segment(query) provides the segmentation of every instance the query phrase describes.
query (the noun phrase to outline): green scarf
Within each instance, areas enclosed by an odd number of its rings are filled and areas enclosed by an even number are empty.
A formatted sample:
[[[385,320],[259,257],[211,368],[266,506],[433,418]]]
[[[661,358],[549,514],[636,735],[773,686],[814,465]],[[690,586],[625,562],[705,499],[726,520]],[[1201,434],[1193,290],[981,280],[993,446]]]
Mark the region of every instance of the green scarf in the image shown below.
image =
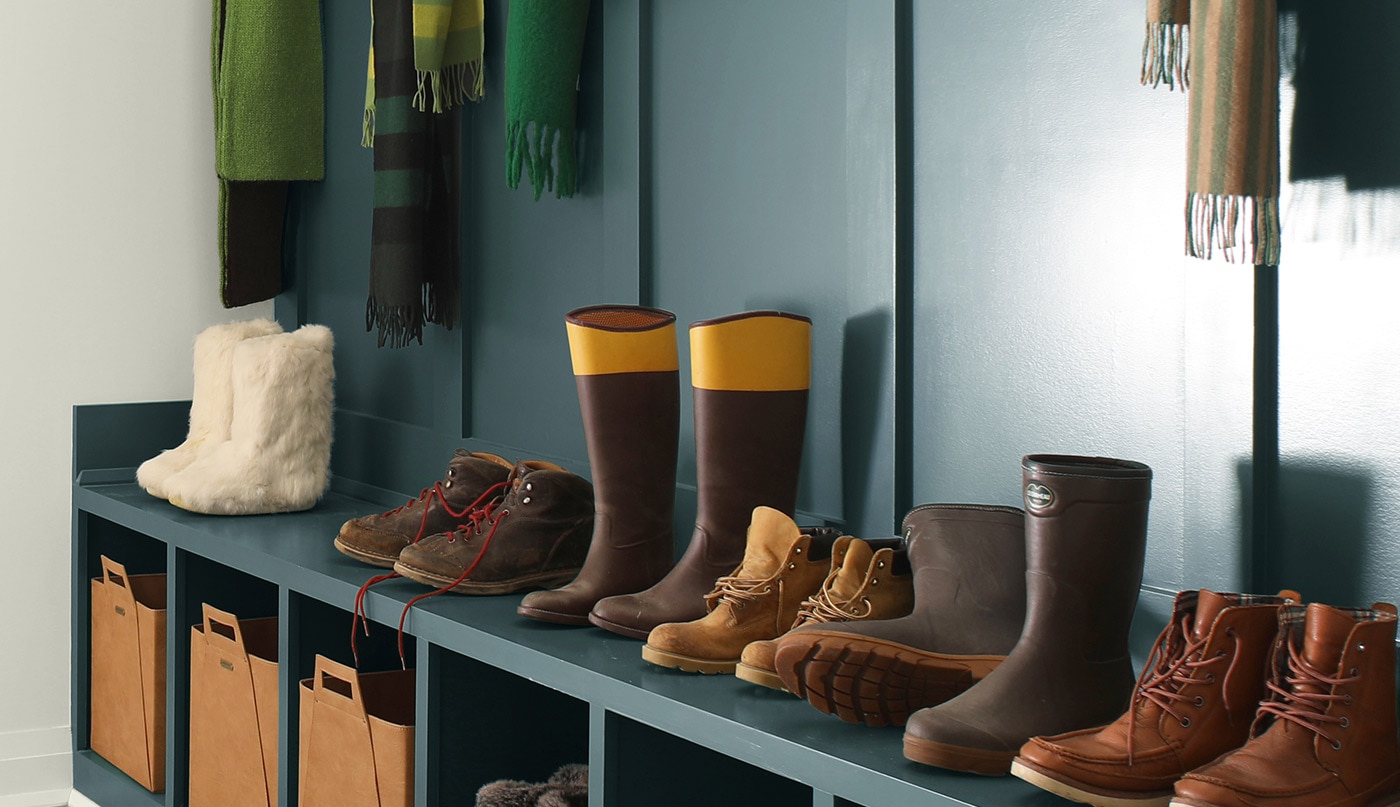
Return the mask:
[[[468,101],[478,100],[484,93],[484,0],[413,0],[411,22],[414,66],[417,83],[412,103],[420,111],[429,111],[428,96],[432,97],[431,112],[443,113]],[[372,33],[369,55],[362,145],[369,147],[373,144],[376,101],[374,38]]]
[[[1211,258],[1217,249],[1229,261],[1247,261],[1257,265],[1278,265],[1280,249],[1279,68],[1277,0],[1149,0],[1146,44],[1143,50],[1142,83],[1190,89],[1186,221],[1186,253],[1192,257]]]
[[[229,308],[271,298],[282,290],[281,240],[289,181],[318,180],[324,177],[324,101],[320,10],[318,0],[214,0],[211,51],[216,147],[216,170],[220,183],[218,228],[222,303]]]
[[[370,261],[370,286],[366,315],[366,330],[378,330],[378,345],[397,347],[422,341],[424,324],[439,324],[450,330],[455,324],[459,310],[460,282],[459,243],[461,108],[456,107],[439,114],[420,110],[414,102],[422,71],[416,70],[414,24],[418,10],[402,0],[373,0],[373,48],[376,104],[373,146],[374,192]]]
[[[578,78],[588,17],[589,0],[512,0],[507,27],[505,103],[507,146],[507,179],[509,187],[518,188],[523,163],[527,168],[537,201],[546,187],[553,189],[557,198],[571,197],[576,191],[576,110]]]

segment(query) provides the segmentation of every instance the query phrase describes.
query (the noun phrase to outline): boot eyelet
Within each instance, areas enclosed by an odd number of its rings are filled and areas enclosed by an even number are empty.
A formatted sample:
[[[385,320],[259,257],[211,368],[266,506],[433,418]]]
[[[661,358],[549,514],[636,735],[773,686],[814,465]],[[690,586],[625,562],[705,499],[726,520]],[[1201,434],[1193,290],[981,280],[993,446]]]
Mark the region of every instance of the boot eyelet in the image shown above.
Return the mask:
[[[448,488],[452,487],[453,482],[451,480],[447,481],[444,487]]]
[[[526,496],[522,498],[522,504],[529,504],[531,501],[531,497],[527,496]]]
[[[801,554],[802,550],[802,548],[800,547],[796,547],[794,551],[795,554]]]
[[[1235,631],[1233,627],[1227,627],[1225,633],[1226,636],[1230,638],[1235,638]]]
[[[877,561],[877,568],[884,568],[885,564],[883,561],[879,561],[878,563]]]
[[[1205,679],[1207,683],[1214,683],[1216,679],[1215,673],[1208,673]]]
[[[456,469],[454,468],[449,468],[448,471],[448,476],[451,477],[455,477]]]
[[[1342,729],[1349,728],[1350,724],[1349,717],[1343,716],[1340,720],[1339,724]]]
[[[533,483],[528,481],[525,485],[525,489],[528,491],[532,491],[533,489]]]
[[[1189,728],[1192,723],[1191,718],[1187,717],[1181,719],[1180,722],[1181,727],[1185,728]]]
[[[1194,706],[1199,708],[1204,706],[1205,702],[1203,696],[1196,696],[1194,702]]]
[[[788,567],[790,569],[794,569],[796,568],[796,564],[792,562],[789,562]]]
[[[1359,671],[1357,667],[1352,667],[1349,671],[1348,676],[1354,677],[1358,675]]]
[[[1349,693],[1344,696],[1343,701],[1344,705],[1352,705],[1353,701],[1353,696]]]
[[[1333,741],[1331,745],[1334,750],[1340,751],[1342,747],[1340,741]]]
[[[871,585],[878,585],[879,579],[877,578],[872,578],[871,583]]]

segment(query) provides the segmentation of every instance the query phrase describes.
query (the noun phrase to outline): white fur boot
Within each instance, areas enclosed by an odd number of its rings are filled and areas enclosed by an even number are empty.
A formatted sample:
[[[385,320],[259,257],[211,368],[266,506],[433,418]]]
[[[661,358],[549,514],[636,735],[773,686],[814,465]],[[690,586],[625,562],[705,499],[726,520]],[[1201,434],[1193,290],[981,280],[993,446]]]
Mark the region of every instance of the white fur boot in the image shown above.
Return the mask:
[[[153,496],[168,498],[164,485],[168,478],[229,439],[233,408],[231,376],[233,347],[243,340],[283,332],[279,324],[266,318],[211,326],[199,333],[194,340],[193,391],[187,439],[180,445],[142,463],[137,470],[137,482]]]
[[[171,504],[193,512],[230,515],[297,511],[311,508],[328,486],[332,425],[334,371],[332,361],[333,337],[328,327],[308,324],[294,332],[258,337],[238,343],[233,352],[233,412],[230,439],[167,480],[166,487]]]

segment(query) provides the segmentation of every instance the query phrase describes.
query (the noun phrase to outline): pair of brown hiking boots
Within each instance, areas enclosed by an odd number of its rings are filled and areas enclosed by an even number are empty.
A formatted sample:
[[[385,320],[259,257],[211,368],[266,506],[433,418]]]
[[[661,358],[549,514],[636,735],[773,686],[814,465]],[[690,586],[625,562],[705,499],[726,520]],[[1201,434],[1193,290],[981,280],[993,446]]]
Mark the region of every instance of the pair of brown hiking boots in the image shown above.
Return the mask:
[[[576,576],[588,551],[593,524],[592,486],[585,480],[552,463],[534,460],[512,463],[496,455],[458,449],[449,465],[444,478],[399,508],[346,521],[333,543],[339,551],[360,561],[394,570],[397,574],[436,588],[463,594],[498,594],[562,584]]]
[[[1380,602],[1369,609],[1337,608],[1321,604],[1299,605],[1295,591],[1268,597],[1198,591],[1179,593],[1171,622],[1159,638],[1140,677],[1128,711],[1108,726],[1029,740],[1013,762],[1011,773],[1045,790],[1079,802],[1106,807],[1380,807],[1400,804],[1400,747],[1397,740],[1395,677],[1396,608]]]
[[[774,639],[795,626],[824,622],[890,618],[908,614],[913,602],[912,579],[900,538],[861,540],[828,528],[799,528],[792,519],[777,509],[761,506],[753,510],[743,561],[733,573],[720,578],[706,600],[710,611],[698,620],[662,624],[652,629],[642,650],[642,659],[661,666],[702,673],[735,673],[739,678],[773,688],[785,689],[773,668]]]

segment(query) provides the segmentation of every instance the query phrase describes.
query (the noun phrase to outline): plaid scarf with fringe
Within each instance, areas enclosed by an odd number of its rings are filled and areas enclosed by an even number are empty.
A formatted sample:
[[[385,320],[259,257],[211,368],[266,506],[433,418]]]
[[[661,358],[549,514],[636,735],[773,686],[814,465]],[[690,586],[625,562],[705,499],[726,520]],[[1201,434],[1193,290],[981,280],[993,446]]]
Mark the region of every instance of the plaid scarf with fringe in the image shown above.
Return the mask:
[[[370,290],[366,308],[366,330],[377,330],[379,346],[401,347],[415,341],[422,344],[424,324],[438,324],[450,330],[457,322],[460,300],[460,99],[451,95],[480,85],[480,14],[476,15],[476,68],[469,61],[459,74],[471,81],[443,77],[453,72],[451,24],[445,30],[445,71],[436,77],[419,62],[421,21],[437,12],[423,13],[428,6],[452,11],[454,21],[459,3],[411,3],[400,0],[372,0],[371,103],[366,108],[365,140],[373,148],[374,190],[370,267]],[[437,86],[452,90],[442,97],[448,102],[440,113],[425,111],[426,93],[438,98]],[[468,0],[479,12],[482,0]],[[434,86],[425,91],[425,80]]]
[[[1217,250],[1229,261],[1245,261],[1258,265],[1278,265],[1280,249],[1279,68],[1277,0],[1149,0],[1141,83],[1190,90],[1186,220],[1186,255],[1210,259]]]
[[[417,83],[412,106],[421,111],[429,111],[428,98],[432,99],[431,112],[442,113],[466,102],[478,100],[484,93],[484,0],[412,0],[412,18],[413,60]],[[374,38],[372,33],[369,54],[362,145],[369,147],[373,144],[376,100]]]

